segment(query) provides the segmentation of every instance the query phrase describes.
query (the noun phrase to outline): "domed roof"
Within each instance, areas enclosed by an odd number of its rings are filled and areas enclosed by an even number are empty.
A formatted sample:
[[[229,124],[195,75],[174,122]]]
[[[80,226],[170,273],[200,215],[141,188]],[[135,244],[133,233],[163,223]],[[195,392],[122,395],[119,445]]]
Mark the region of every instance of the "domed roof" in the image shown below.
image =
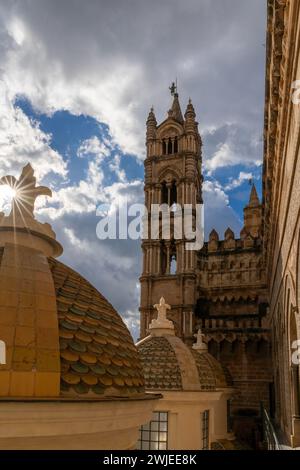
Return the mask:
[[[59,330],[60,360],[60,369],[61,383],[60,388],[61,396],[67,397],[80,398],[90,397],[96,399],[114,396],[129,397],[139,394],[144,394],[144,381],[141,363],[138,353],[128,329],[119,315],[109,302],[85,279],[69,267],[53,258],[48,258],[49,267],[53,278],[55,290]],[[4,251],[4,248],[0,246],[0,266]]]
[[[43,186],[37,186],[33,168],[28,163],[23,169],[19,178],[9,175],[0,178],[0,184],[10,185],[15,192],[10,214],[0,213],[0,297],[6,306],[6,297],[15,299],[9,312],[0,309],[0,330],[9,350],[9,361],[2,366],[13,373],[7,375],[7,389],[2,393],[11,396],[92,398],[97,399],[112,397],[132,397],[144,393],[144,381],[141,363],[130,333],[121,318],[112,306],[87,280],[65,265],[55,259],[63,250],[49,224],[39,222],[34,216],[35,200],[41,195],[51,196],[51,190]],[[10,328],[4,328],[8,323]]]
[[[212,391],[221,388],[227,387],[231,385],[231,379],[229,373],[216,359],[207,352],[207,346],[203,341],[200,329],[197,334],[197,341],[192,348],[188,347],[179,337],[175,336],[174,323],[167,319],[166,312],[170,307],[162,296],[159,303],[154,306],[158,311],[158,317],[152,321],[149,328],[151,334],[136,344],[140,355],[144,371],[145,383],[146,389],[151,389],[159,391],[165,390],[180,391]]]
[[[61,394],[66,395],[91,395],[104,396],[111,395],[126,396],[144,392],[144,381],[141,363],[130,333],[119,315],[109,302],[86,280],[76,272],[62,263],[52,258],[48,259],[54,282],[57,302],[57,309],[59,324],[61,371]]]
[[[160,390],[181,391],[185,390],[194,391],[208,391],[230,386],[231,382],[229,374],[223,366],[212,356],[206,352],[199,352],[190,348],[178,337],[169,335],[157,337],[150,335],[137,344],[143,367],[146,389]]]

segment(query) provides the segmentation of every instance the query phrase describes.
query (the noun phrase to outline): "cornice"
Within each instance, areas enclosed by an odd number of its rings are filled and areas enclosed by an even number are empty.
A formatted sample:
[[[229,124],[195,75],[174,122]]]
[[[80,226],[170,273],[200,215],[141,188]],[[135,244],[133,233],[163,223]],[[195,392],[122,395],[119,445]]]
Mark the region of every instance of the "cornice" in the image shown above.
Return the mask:
[[[287,49],[284,45],[287,30],[285,10],[290,0],[268,0],[267,38],[266,39],[266,65],[265,98],[264,141],[263,182],[263,223],[264,255],[268,265],[271,242],[273,238],[274,224],[275,199],[278,202],[275,196],[277,188],[274,183],[278,174],[286,132],[286,116],[288,105],[286,102],[290,97],[286,90],[288,60],[287,53]]]

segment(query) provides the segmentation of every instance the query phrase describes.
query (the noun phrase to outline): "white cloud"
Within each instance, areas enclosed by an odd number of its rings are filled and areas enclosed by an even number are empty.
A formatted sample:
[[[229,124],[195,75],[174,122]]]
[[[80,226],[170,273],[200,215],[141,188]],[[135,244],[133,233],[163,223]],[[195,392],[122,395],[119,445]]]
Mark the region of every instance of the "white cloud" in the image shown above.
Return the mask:
[[[229,182],[224,188],[225,191],[229,191],[236,188],[240,186],[246,181],[250,182],[250,180],[253,180],[253,175],[252,173],[240,172],[237,178],[232,178],[232,176],[229,180]]]
[[[29,119],[20,108],[13,105],[13,101],[7,90],[7,87],[4,81],[0,81],[0,161],[0,172],[2,175],[11,172],[15,174],[15,171],[29,162],[34,166],[37,176],[42,178],[49,173],[52,172],[64,179],[67,173],[67,166],[60,154],[51,148],[51,135],[43,132],[40,128],[38,122],[34,122]]]
[[[113,159],[110,163],[109,166],[110,170],[114,172],[116,175],[119,181],[124,183],[127,180],[125,170],[120,168],[121,158],[122,157],[118,154],[116,155],[115,155]]]
[[[251,135],[247,135],[238,125],[230,124],[228,128],[228,134],[224,137],[225,141],[215,144],[216,149],[212,155],[205,159],[204,166],[207,173],[210,176],[217,170],[221,168],[230,167],[238,165],[242,165],[246,167],[255,166],[260,166],[262,163],[262,158],[260,152],[260,141]],[[206,137],[210,133],[212,137],[219,129],[215,129],[208,133],[206,133]],[[242,141],[245,137],[249,138],[246,143]]]
[[[235,233],[237,237],[242,226],[242,222],[229,204],[229,198],[220,184],[216,181],[205,181],[203,185],[203,193],[205,217],[205,233],[206,239],[213,228],[219,233],[220,238],[221,240],[227,228],[230,227]]]
[[[96,156],[98,161],[99,161],[109,156],[112,147],[110,142],[106,139],[104,139],[101,142],[97,136],[94,136],[90,138],[83,141],[77,151],[78,157],[82,158],[91,155]]]

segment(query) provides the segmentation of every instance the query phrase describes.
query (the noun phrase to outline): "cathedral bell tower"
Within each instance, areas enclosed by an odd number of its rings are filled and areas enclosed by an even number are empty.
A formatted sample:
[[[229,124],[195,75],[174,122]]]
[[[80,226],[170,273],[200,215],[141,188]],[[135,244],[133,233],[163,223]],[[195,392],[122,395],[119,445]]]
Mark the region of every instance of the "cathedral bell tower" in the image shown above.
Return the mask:
[[[191,100],[189,100],[184,117],[181,111],[177,89],[174,82],[170,88],[173,102],[166,119],[158,126],[153,108],[151,108],[147,121],[147,130],[146,139],[147,155],[145,161],[145,203],[148,213],[148,237],[142,241],[143,259],[143,271],[140,278],[141,286],[141,303],[140,307],[141,321],[140,338],[145,337],[148,333],[150,324],[155,315],[154,303],[156,305],[161,297],[165,297],[168,304],[172,307],[169,314],[170,318],[174,323],[176,334],[185,338],[192,337],[194,326],[194,309],[196,301],[196,277],[197,251],[187,249],[187,241],[183,221],[184,206],[188,204],[194,227],[197,204],[202,204],[202,190],[201,157],[202,144],[195,113]],[[170,233],[168,237],[164,236],[162,215],[164,210],[170,213]],[[158,229],[156,235],[150,230],[151,222],[156,216],[158,220]],[[154,214],[154,207],[160,207],[158,214]],[[177,216],[182,213],[179,223]]]

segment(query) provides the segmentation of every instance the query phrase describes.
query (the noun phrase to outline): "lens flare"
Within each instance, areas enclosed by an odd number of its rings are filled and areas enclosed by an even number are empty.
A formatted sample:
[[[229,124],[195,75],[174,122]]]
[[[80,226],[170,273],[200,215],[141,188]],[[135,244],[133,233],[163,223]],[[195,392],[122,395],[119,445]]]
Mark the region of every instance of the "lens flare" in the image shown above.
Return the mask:
[[[16,197],[17,193],[16,189],[13,188],[8,185],[0,185],[0,211],[7,213],[10,211],[13,199]]]

